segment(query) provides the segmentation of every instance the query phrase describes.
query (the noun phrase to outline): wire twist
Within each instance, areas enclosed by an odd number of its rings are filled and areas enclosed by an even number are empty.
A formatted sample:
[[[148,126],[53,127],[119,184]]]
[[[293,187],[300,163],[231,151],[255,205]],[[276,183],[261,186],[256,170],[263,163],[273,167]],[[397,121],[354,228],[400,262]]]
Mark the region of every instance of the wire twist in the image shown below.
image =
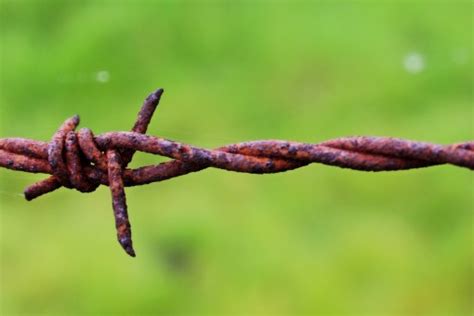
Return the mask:
[[[79,121],[79,115],[66,120],[54,135],[49,143],[21,138],[0,138],[0,166],[10,169],[34,173],[46,173],[52,176],[26,187],[24,194],[26,199],[31,200],[62,187],[73,189],[83,192],[93,192],[101,185],[109,186],[111,191],[118,242],[130,256],[136,256],[132,243],[131,228],[128,216],[124,187],[140,185],[166,180],[210,167],[231,171],[257,174],[278,173],[302,167],[312,163],[318,163],[363,171],[396,171],[445,164],[474,169],[474,141],[445,146],[422,142],[418,142],[394,138],[376,137],[351,137],[334,139],[317,144],[311,144],[276,140],[254,141],[228,145],[212,150],[204,149],[162,138],[146,135],[147,128],[163,93],[163,89],[158,89],[145,99],[131,132],[110,132],[95,136],[90,129],[84,128],[76,131]],[[127,168],[136,150],[168,157],[174,160],[154,165],[133,169]]]

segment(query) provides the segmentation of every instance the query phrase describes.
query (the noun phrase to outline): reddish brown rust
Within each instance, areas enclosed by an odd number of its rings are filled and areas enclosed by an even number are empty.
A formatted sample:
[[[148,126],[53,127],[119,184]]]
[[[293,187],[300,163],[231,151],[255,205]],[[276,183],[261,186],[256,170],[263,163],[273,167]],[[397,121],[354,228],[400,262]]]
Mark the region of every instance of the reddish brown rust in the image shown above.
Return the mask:
[[[26,155],[18,154],[4,150],[0,148],[0,166],[10,169],[15,170],[28,172],[33,173],[53,173],[52,169],[47,160],[39,159],[34,157],[30,157]]]
[[[67,134],[65,143],[66,147],[66,163],[68,171],[70,181],[73,187],[82,192],[91,192],[95,190],[99,185],[99,183],[92,183],[88,181],[87,177],[84,176],[82,169],[82,165],[81,160],[79,154],[80,152],[76,134],[72,131]]]
[[[137,117],[136,121],[131,131],[142,134],[145,134],[151,121],[153,115],[158,105],[164,90],[160,88],[146,98]],[[120,155],[122,159],[122,163],[124,167],[127,167],[128,163],[132,160],[135,150],[132,149],[120,150]]]
[[[79,144],[82,152],[89,161],[95,164],[100,170],[105,171],[107,170],[107,165],[106,160],[103,153],[99,150],[95,144],[94,138],[93,134],[91,130],[87,128],[82,128],[79,132]]]
[[[311,163],[318,163],[364,171],[384,171],[401,170],[447,164],[474,169],[474,141],[445,146],[393,138],[373,137],[353,137],[336,139],[317,144],[309,144],[275,140],[247,142],[229,145],[212,150],[204,149],[157,137],[144,135],[163,92],[159,88],[146,99],[139,113],[132,132],[113,132],[96,136],[88,129],[83,128],[78,132],[74,131],[79,122],[79,117],[75,116],[65,121],[49,143],[19,138],[10,138],[0,139],[0,167],[34,173],[44,173],[53,175],[48,178],[32,185],[25,189],[25,199],[30,200],[62,187],[74,188],[82,192],[91,192],[101,185],[109,186],[111,191],[118,239],[122,246],[129,255],[135,256],[132,244],[130,223],[128,217],[124,187],[140,185],[169,179],[211,167],[233,171],[259,174],[274,173],[295,169]],[[132,169],[126,168],[136,150],[169,157],[175,159],[168,162]]]
[[[30,201],[40,196],[53,191],[60,188],[61,184],[58,179],[54,176],[51,176],[41,181],[35,183],[27,187],[24,191],[24,195],[26,200]]]
[[[20,138],[0,138],[0,148],[6,151],[27,156],[33,158],[48,159],[48,143],[32,140]]]
[[[65,138],[68,133],[75,130],[80,120],[78,115],[68,119],[63,123],[59,129],[53,136],[51,141],[48,146],[48,160],[51,167],[53,171],[53,175],[57,178],[62,185],[66,187],[70,187],[70,182],[68,178],[68,172],[66,164],[63,157],[64,147]]]
[[[135,252],[133,248],[131,236],[131,226],[129,222],[123,181],[122,176],[122,163],[118,151],[110,148],[106,153],[107,157],[109,185],[111,191],[112,197],[114,214],[117,233],[118,240],[123,248],[130,256],[135,257]]]

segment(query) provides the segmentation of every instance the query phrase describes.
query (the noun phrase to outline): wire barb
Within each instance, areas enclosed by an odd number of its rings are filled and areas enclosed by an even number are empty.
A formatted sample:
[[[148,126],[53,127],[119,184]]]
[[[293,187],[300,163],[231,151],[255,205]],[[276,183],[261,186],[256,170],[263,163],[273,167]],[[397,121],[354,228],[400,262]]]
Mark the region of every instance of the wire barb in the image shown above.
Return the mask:
[[[145,99],[131,132],[110,132],[95,136],[87,127],[75,132],[80,116],[75,116],[66,120],[54,135],[49,143],[21,138],[0,138],[0,166],[8,169],[34,173],[44,173],[52,175],[46,179],[33,184],[25,189],[24,196],[29,201],[62,187],[73,189],[83,192],[93,192],[102,184],[110,187],[118,241],[126,252],[134,258],[135,254],[132,244],[131,226],[129,221],[124,187],[133,186],[162,181],[212,167],[231,171],[258,174],[278,173],[302,167],[312,163],[317,163],[363,171],[395,171],[449,164],[474,170],[474,141],[467,142],[446,146],[386,137],[350,137],[334,139],[317,144],[311,144],[277,140],[254,141],[228,145],[212,150],[197,147],[145,134],[163,93],[164,89],[158,89]],[[134,169],[126,168],[136,151],[140,151],[168,157],[174,159],[167,162]]]

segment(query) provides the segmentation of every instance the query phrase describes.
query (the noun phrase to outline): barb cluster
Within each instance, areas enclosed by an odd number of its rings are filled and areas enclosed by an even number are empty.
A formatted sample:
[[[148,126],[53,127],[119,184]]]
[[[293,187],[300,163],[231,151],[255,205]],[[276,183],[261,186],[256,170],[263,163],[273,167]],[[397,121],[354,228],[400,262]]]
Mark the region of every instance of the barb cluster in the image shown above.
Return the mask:
[[[118,241],[129,255],[135,256],[131,236],[131,229],[128,217],[124,187],[146,184],[161,181],[211,167],[232,171],[258,174],[275,173],[295,169],[313,163],[318,163],[364,171],[393,171],[447,164],[474,169],[474,141],[445,146],[393,138],[373,137],[352,137],[335,139],[316,144],[311,144],[276,140],[256,141],[233,144],[211,150],[196,147],[157,137],[146,135],[147,128],[164,90],[159,89],[146,98],[131,132],[112,132],[94,136],[91,130],[85,128],[75,132],[80,119],[77,115],[66,120],[48,143],[39,141],[19,138],[0,138],[0,167],[34,173],[45,173],[51,176],[26,188],[24,192],[26,200],[31,200],[61,187],[77,190],[81,192],[91,192],[101,185],[109,186],[111,191]],[[168,162],[132,169],[126,168],[136,150],[168,157],[174,159]]]

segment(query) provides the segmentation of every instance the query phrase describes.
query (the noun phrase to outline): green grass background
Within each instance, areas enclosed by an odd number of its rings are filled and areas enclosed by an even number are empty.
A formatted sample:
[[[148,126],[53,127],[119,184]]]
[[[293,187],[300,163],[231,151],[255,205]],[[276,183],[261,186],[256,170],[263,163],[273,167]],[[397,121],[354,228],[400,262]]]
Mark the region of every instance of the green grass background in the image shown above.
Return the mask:
[[[313,165],[283,174],[260,176],[209,170],[160,183],[126,189],[137,258],[127,257],[116,242],[110,196],[105,187],[89,195],[63,189],[28,203],[20,196],[24,187],[45,176],[0,170],[1,262],[0,315],[460,315],[473,315],[473,176],[469,170],[447,166],[392,173],[366,173],[319,165]],[[349,135],[393,136],[445,144],[473,139],[473,5],[471,1],[123,1],[0,1],[1,48],[0,79],[0,137],[19,136],[47,141],[65,118],[80,113],[82,124],[98,132],[130,129],[144,97],[159,86],[166,90],[149,133],[205,147],[256,139],[284,139],[313,142]],[[402,60],[413,51],[424,57],[425,68],[417,75],[406,71]],[[132,165],[154,164],[165,159],[138,153]],[[110,78],[104,83],[95,80],[99,71],[108,71]]]

